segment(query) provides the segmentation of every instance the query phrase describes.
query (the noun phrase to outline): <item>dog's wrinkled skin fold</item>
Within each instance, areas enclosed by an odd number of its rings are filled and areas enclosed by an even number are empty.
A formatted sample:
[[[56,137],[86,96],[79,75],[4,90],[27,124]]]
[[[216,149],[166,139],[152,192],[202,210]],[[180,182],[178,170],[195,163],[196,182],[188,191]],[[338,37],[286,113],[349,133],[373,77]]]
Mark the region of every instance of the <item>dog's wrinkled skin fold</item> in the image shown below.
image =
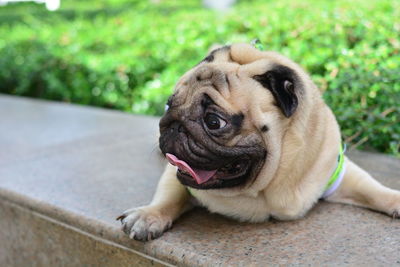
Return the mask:
[[[235,218],[241,221],[260,222],[272,217],[282,220],[290,220],[302,217],[321,197],[328,181],[336,167],[341,139],[338,125],[332,112],[323,101],[320,92],[308,76],[299,66],[283,56],[273,52],[262,52],[247,44],[236,44],[215,50],[180,79],[168,104],[169,108],[160,123],[160,148],[164,154],[169,153],[176,155],[193,167],[207,170],[218,169],[217,174],[203,184],[198,184],[186,174],[177,171],[176,167],[168,164],[161,178],[152,202],[147,206],[126,211],[119,217],[124,231],[132,238],[139,240],[155,239],[171,226],[173,221],[192,207],[192,197],[209,210]],[[349,159],[345,158],[346,171],[340,187],[325,200],[352,204],[376,210],[397,218],[400,211],[400,192],[384,187]],[[224,126],[215,130],[216,120]],[[234,170],[233,164],[240,166]],[[186,187],[190,187],[190,195]]]

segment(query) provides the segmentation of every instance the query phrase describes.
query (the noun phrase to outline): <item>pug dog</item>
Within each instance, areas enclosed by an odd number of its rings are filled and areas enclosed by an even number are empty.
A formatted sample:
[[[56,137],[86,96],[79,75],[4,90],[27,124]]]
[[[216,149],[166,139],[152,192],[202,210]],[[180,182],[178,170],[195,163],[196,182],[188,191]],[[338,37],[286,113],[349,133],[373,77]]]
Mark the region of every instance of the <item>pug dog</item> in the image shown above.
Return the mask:
[[[161,151],[169,161],[162,175],[151,203],[147,206],[127,210],[120,217],[123,231],[131,238],[142,241],[157,238],[172,225],[174,220],[197,204],[207,208],[211,212],[219,213],[241,221],[262,222],[272,217],[279,220],[291,220],[303,217],[321,197],[327,201],[351,204],[383,212],[399,219],[400,205],[400,192],[383,186],[344,155],[338,123],[329,107],[323,101],[321,93],[304,70],[286,57],[274,52],[261,51],[248,44],[235,44],[215,49],[197,65],[181,77],[167,103],[167,109],[159,124],[160,131],[159,144]]]

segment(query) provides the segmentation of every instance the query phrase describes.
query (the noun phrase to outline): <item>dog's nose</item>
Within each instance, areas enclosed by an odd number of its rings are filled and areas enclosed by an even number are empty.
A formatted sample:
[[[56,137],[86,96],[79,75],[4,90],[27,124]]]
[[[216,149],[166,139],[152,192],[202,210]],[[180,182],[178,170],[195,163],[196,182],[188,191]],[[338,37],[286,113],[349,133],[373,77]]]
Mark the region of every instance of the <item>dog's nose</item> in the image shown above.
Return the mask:
[[[186,132],[186,130],[184,126],[179,122],[176,121],[172,123],[170,127],[170,131],[171,133],[174,132],[179,133]]]

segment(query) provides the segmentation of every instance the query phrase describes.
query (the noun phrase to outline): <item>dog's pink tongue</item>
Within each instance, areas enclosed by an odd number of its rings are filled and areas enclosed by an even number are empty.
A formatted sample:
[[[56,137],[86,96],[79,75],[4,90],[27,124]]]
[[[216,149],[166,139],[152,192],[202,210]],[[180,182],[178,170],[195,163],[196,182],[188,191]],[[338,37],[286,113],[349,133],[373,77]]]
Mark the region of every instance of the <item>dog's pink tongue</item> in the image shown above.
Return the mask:
[[[185,171],[191,175],[199,185],[206,182],[211,179],[213,175],[218,171],[216,170],[211,170],[211,171],[195,169],[190,167],[186,162],[178,159],[175,155],[166,152],[166,156],[168,160],[172,165],[177,166],[180,170]]]

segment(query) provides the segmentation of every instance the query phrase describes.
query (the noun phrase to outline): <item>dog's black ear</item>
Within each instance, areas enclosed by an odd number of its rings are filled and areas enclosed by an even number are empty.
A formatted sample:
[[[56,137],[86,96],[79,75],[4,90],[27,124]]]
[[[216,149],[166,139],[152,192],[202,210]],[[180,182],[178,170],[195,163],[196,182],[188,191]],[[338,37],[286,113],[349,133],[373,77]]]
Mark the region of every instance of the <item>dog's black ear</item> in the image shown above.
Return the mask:
[[[271,91],[278,105],[286,117],[290,117],[295,111],[298,105],[298,100],[297,91],[299,86],[298,81],[299,83],[296,73],[291,69],[285,66],[278,65],[263,74],[253,76],[254,79],[259,82],[267,89]]]

